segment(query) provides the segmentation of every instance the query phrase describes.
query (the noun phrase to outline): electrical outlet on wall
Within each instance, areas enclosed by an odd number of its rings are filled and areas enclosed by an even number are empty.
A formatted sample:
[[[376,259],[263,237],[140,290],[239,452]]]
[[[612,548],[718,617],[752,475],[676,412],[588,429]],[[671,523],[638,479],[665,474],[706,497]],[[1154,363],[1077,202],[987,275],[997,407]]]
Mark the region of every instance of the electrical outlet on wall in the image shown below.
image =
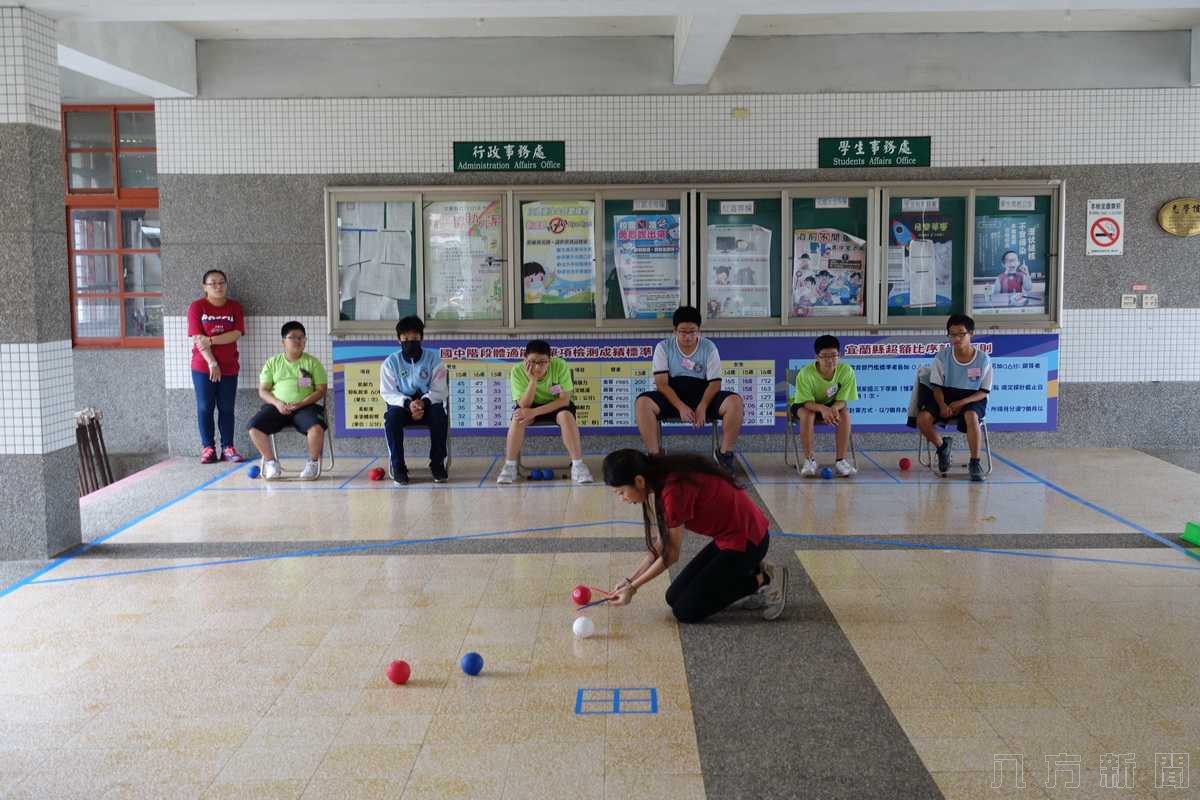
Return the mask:
[[[1157,294],[1142,294],[1142,309],[1155,309],[1159,308],[1159,300]]]
[[[1137,309],[1137,295],[1133,294],[1121,294],[1121,309]]]

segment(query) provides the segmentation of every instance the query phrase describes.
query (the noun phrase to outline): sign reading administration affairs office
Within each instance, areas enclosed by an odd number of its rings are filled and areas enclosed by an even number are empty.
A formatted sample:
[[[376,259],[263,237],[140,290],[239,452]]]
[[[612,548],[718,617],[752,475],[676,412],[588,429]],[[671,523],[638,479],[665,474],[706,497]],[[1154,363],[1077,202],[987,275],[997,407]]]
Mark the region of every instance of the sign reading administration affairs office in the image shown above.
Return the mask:
[[[819,138],[819,169],[838,168],[930,167],[931,137],[875,137]]]
[[[565,141],[489,141],[485,142],[453,142],[454,172],[549,171],[565,171]]]

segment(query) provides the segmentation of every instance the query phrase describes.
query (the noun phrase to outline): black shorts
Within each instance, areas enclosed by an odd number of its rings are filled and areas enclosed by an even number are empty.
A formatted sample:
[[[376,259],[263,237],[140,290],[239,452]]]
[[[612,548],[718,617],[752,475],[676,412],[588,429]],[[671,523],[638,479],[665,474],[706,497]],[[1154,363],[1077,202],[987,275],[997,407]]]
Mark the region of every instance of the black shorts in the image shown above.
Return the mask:
[[[310,405],[299,409],[290,415],[281,414],[274,406],[265,403],[247,425],[247,429],[256,429],[268,435],[273,435],[288,427],[292,427],[302,434],[306,434],[313,425],[320,425],[323,429],[328,430],[328,425],[325,419],[323,408],[319,405]]]
[[[557,425],[557,416],[560,412],[565,411],[569,412],[573,417],[577,417],[577,408],[573,402],[569,402],[567,406],[554,411],[545,412],[536,416],[528,425],[545,425],[550,424]],[[515,412],[517,408],[515,405],[513,411]]]
[[[966,432],[966,423],[962,414],[954,418],[946,419],[941,418],[939,408],[931,387],[921,383],[918,392],[918,411],[926,411],[932,415],[936,423],[947,426],[952,422],[956,422],[958,432]],[[974,394],[975,391],[943,387],[942,390],[945,401],[950,403]],[[962,412],[974,411],[982,421],[985,417],[987,408],[987,397],[970,403],[963,407]]]
[[[669,384],[686,406],[695,409],[699,404],[709,383],[696,379],[686,379],[681,381],[670,380]],[[639,398],[646,397],[656,404],[659,410],[659,418],[663,420],[672,419],[679,419],[679,412],[660,391],[653,390],[639,394]],[[719,409],[727,398],[736,395],[734,392],[719,390],[706,410],[706,419],[711,422],[719,419]]]
[[[792,418],[798,418],[798,411],[804,405],[799,403],[792,403],[789,408],[789,412]],[[822,404],[828,406],[833,404],[831,403],[827,404]],[[846,409],[849,413],[849,408],[847,405]]]

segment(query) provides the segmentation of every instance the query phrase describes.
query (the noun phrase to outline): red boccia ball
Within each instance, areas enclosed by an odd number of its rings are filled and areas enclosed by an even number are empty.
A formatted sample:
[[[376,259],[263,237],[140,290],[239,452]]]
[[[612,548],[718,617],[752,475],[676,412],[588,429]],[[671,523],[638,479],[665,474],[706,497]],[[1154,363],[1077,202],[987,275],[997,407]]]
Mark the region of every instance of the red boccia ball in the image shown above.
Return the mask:
[[[899,468],[903,471],[908,471],[911,467],[911,462],[909,458],[905,457],[899,460]]]
[[[388,666],[386,674],[389,681],[397,685],[402,685],[408,682],[411,672],[410,664],[402,660],[396,660],[391,662]]]
[[[373,481],[379,481],[383,479],[386,473],[384,469],[380,467],[374,467],[368,473],[369,479]]]
[[[586,585],[580,585],[575,587],[572,593],[572,598],[575,604],[581,606],[590,602],[591,598],[591,591]]]

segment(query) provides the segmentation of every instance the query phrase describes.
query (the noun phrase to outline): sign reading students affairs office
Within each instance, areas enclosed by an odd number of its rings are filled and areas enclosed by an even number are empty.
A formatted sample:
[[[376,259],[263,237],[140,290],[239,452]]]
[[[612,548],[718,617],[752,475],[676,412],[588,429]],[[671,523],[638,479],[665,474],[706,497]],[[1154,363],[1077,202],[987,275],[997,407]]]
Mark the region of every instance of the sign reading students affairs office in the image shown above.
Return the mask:
[[[484,142],[453,142],[453,160],[455,172],[529,171],[565,171],[565,141],[488,141]]]
[[[819,138],[819,168],[929,167],[931,163],[931,137],[890,137]]]

